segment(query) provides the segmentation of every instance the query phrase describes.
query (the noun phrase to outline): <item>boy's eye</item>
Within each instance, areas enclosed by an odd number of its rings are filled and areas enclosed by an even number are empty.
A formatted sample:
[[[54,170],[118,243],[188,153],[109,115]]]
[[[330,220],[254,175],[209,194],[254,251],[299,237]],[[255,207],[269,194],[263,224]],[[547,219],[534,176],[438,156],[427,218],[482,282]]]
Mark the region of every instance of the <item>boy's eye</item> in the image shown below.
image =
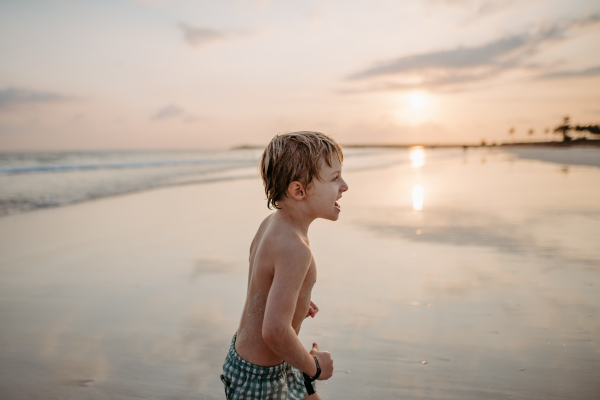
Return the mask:
[[[336,176],[333,180],[334,181],[336,181],[339,177],[340,176]]]

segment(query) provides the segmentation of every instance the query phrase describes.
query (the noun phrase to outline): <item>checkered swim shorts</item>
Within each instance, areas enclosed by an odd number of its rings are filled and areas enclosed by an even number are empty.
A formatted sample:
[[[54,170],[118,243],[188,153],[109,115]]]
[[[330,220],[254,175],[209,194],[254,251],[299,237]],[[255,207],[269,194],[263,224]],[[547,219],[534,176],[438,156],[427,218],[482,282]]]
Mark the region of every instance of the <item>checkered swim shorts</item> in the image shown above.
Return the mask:
[[[229,351],[226,357],[221,378],[225,386],[226,399],[231,400],[302,400],[308,394],[304,385],[303,373],[285,362],[275,366],[267,367],[256,366],[242,359],[235,350],[236,335],[234,334]]]

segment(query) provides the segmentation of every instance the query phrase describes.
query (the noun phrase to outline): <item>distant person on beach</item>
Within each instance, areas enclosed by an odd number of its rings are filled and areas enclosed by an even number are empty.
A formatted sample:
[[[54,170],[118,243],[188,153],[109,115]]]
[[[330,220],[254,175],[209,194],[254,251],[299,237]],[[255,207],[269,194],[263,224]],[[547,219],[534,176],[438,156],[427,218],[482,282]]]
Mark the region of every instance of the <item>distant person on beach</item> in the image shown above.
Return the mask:
[[[329,352],[320,350],[316,342],[310,350],[305,349],[298,337],[303,319],[316,316],[319,309],[311,299],[311,292],[317,276],[316,265],[309,246],[308,228],[315,219],[322,218],[334,221],[339,217],[340,207],[337,202],[349,188],[341,176],[343,156],[342,149],[332,138],[318,132],[293,132],[275,136],[264,150],[259,166],[269,207],[277,209],[261,223],[250,248],[247,295],[239,327],[233,338],[224,364],[222,378],[227,399],[320,400],[315,387],[315,380],[328,380],[333,374],[333,361]]]

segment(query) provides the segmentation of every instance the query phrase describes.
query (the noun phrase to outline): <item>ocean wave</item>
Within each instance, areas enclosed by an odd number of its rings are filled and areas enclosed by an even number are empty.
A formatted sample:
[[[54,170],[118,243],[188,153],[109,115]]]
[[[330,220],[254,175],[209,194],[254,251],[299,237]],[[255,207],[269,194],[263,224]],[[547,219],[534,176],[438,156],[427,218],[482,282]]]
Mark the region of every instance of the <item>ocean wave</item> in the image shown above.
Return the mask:
[[[198,159],[194,160],[180,160],[158,161],[136,162],[106,163],[108,164],[76,164],[42,165],[19,166],[9,167],[0,167],[0,174],[44,173],[51,172],[83,171],[90,170],[115,169],[147,168],[160,167],[167,167],[214,164],[255,164],[258,160],[222,159]]]

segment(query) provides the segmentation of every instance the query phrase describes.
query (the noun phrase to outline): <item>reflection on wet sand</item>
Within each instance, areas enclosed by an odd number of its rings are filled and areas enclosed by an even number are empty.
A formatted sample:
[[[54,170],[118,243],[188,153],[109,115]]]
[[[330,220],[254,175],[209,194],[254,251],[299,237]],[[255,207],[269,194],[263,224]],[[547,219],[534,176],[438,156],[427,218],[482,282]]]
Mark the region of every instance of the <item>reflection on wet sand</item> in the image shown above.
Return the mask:
[[[411,165],[412,168],[419,168],[423,166],[425,162],[425,152],[423,147],[421,146],[414,146],[409,148],[410,153]]]
[[[422,186],[418,185],[415,185],[412,190],[413,205],[413,209],[417,211],[419,211],[423,209],[424,190],[423,190]]]
[[[600,297],[591,285],[599,278],[600,248],[588,240],[600,233],[600,206],[589,201],[600,194],[589,182],[600,182],[600,170],[582,167],[572,181],[560,181],[561,188],[557,190],[557,168],[551,164],[509,163],[507,156],[491,154],[485,164],[463,163],[461,158],[438,165],[421,166],[419,179],[434,192],[425,210],[415,213],[419,201],[405,202],[398,196],[391,202],[382,201],[390,190],[386,184],[374,185],[366,173],[353,174],[349,183],[355,187],[369,187],[371,198],[358,201],[348,195],[344,224],[362,225],[366,236],[346,230],[334,248],[329,247],[316,257],[325,259],[337,267],[320,273],[320,280],[336,286],[337,295],[332,313],[338,316],[332,328],[334,350],[347,356],[335,363],[358,373],[353,388],[379,384],[377,394],[383,398],[411,397],[448,398],[448,393],[457,398],[567,398],[576,392],[580,398],[592,399],[599,388],[594,370],[600,365],[600,354],[596,348],[600,330]],[[412,190],[413,172],[398,167],[380,173],[381,182],[395,182],[394,190]],[[349,326],[346,315],[362,309],[372,310],[369,327],[356,324]],[[367,397],[374,392],[366,390],[345,391],[352,398]],[[409,360],[427,360],[426,371],[413,368]],[[348,257],[348,241],[355,248],[369,248],[362,258],[354,250]],[[361,276],[360,287],[352,283],[355,276]],[[344,343],[344,335],[352,335],[353,341]],[[473,150],[471,157],[480,160],[480,153]],[[365,364],[356,366],[354,358],[358,358]]]
[[[199,279],[204,275],[216,274],[237,273],[245,273],[246,266],[244,265],[241,266],[226,262],[222,260],[214,259],[203,259],[205,258],[196,260],[195,264],[192,270],[190,277],[190,282],[194,282]]]
[[[420,146],[414,146],[409,148],[409,152],[411,161],[411,167],[414,169],[419,169],[425,165],[425,154],[424,147]],[[419,184],[417,184],[412,187],[412,203],[414,211],[419,211],[423,209],[424,192],[423,187]],[[418,170],[416,177],[418,181],[420,175]]]
[[[316,340],[322,349],[331,351],[337,367],[333,379],[318,387],[323,399],[391,398],[463,399],[552,398],[595,399],[600,391],[597,371],[600,365],[600,250],[596,241],[600,231],[600,169],[573,166],[565,175],[556,164],[516,160],[503,153],[487,153],[485,165],[479,162],[484,154],[474,148],[465,153],[440,150],[411,149],[395,157],[386,152],[385,168],[369,169],[367,159],[349,159],[346,177],[351,189],[344,197],[344,210],[339,222],[316,221],[311,228],[311,245],[320,273],[312,296],[321,309],[316,319],[306,319],[300,338],[306,346]],[[248,249],[257,226],[268,213],[258,179],[166,189],[0,219],[0,392],[1,399],[55,398],[134,399],[144,398],[221,399],[224,391],[218,375],[245,299]]]

